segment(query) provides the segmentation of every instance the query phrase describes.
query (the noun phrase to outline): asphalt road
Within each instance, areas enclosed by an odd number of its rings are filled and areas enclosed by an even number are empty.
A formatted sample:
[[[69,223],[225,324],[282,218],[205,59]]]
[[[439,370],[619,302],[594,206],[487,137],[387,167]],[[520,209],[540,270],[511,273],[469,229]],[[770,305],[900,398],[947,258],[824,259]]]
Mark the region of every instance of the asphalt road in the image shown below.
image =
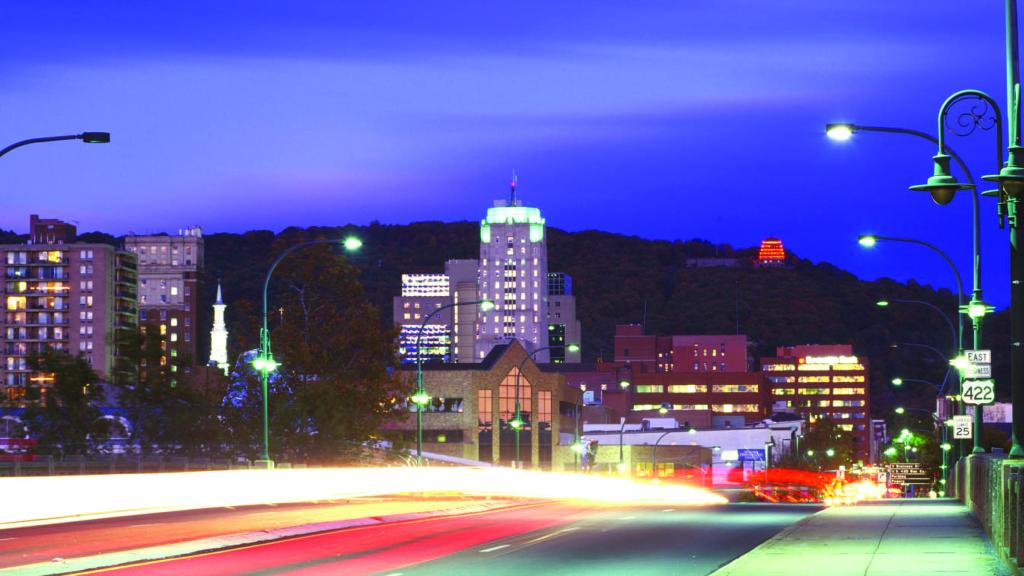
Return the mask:
[[[737,504],[707,508],[598,508],[549,503],[524,505],[482,512],[343,529],[166,560],[100,570],[88,573],[148,575],[315,574],[469,575],[618,574],[637,576],[648,574],[706,574],[747,551],[794,522],[818,509],[814,506]]]
[[[819,506],[768,504],[733,504],[706,509],[631,509],[603,512],[541,534],[526,534],[493,542],[430,562],[392,572],[406,576],[439,575],[533,576],[538,575],[706,575],[748,551],[803,517],[819,510]]]
[[[473,504],[475,500],[462,498],[413,499],[409,498],[367,498],[351,500],[237,507],[225,507],[128,516],[4,529],[0,530],[0,573],[19,572],[18,567],[42,563],[51,563],[57,571],[59,559],[72,559],[157,546],[166,546],[207,538],[213,538],[349,519],[409,514],[448,508],[456,508]]]

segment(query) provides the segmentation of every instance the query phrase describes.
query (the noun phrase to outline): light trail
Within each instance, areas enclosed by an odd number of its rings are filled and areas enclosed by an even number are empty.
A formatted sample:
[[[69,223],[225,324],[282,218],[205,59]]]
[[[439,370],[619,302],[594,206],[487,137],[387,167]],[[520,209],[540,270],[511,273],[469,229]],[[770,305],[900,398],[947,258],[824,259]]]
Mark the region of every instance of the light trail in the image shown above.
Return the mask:
[[[457,494],[585,502],[592,504],[627,505],[697,506],[725,504],[724,498],[701,489],[684,485],[648,484],[624,478],[593,475],[516,470],[501,468],[346,468],[251,470],[112,475],[0,478],[0,488],[6,493],[20,495],[0,508],[0,529],[78,520],[166,511],[339,499],[404,494]]]

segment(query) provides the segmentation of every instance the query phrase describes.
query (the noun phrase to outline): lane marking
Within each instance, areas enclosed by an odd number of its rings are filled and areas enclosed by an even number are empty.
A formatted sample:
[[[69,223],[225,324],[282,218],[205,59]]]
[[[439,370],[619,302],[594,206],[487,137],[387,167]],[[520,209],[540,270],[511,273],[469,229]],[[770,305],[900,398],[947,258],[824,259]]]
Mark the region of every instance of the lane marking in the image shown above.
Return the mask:
[[[13,540],[17,538],[15,537],[9,537],[7,538],[0,538],[0,541],[4,541]]]
[[[539,542],[565,533],[573,531],[579,529],[576,527],[572,527],[558,530],[549,534],[543,535],[528,541],[524,544],[531,544]]]
[[[510,546],[510,544],[504,544],[500,545],[481,550],[479,551],[482,553],[487,553],[495,551],[506,548]]]

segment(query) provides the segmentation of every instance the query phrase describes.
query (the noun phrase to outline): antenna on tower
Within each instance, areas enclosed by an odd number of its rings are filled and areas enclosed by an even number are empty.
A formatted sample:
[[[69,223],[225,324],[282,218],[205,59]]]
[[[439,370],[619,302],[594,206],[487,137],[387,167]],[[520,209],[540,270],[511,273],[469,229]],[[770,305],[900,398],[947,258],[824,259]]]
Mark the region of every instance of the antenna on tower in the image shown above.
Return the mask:
[[[512,172],[512,177],[510,187],[510,206],[516,206],[517,204],[516,196],[517,180],[517,176],[514,168]]]

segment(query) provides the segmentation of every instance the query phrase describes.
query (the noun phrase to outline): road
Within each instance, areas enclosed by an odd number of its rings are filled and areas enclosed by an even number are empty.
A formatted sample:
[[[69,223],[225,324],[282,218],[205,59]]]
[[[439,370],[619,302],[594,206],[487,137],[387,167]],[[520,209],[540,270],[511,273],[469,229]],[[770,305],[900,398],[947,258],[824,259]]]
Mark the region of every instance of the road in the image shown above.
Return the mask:
[[[708,508],[598,508],[572,504],[530,503],[487,511],[342,529],[171,559],[93,571],[88,574],[148,575],[315,574],[402,574],[406,576],[432,574],[455,575],[625,574],[636,576],[647,574],[706,574],[752,548],[794,522],[818,509],[814,506],[738,504]]]

